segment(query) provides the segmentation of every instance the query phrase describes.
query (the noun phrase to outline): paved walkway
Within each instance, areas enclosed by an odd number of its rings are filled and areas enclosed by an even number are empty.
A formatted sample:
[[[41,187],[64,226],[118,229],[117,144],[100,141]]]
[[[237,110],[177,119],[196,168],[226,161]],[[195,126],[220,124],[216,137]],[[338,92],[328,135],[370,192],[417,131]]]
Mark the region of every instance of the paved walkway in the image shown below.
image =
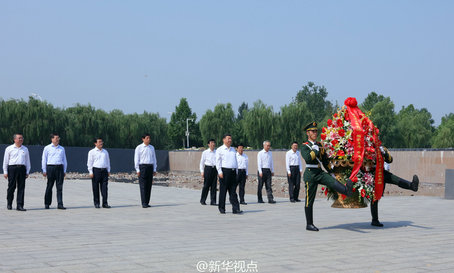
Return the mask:
[[[260,272],[454,272],[454,201],[431,197],[384,197],[380,204],[380,217],[386,228],[374,228],[369,225],[370,215],[369,209],[332,209],[328,201],[321,199],[315,201],[315,224],[320,228],[320,232],[309,232],[305,230],[304,208],[302,203],[291,203],[284,199],[277,199],[277,204],[257,204],[255,196],[245,196],[250,205],[243,206],[244,215],[219,214],[216,207],[202,206],[198,203],[199,191],[154,186],[152,194],[152,208],[144,209],[139,206],[139,190],[137,184],[109,183],[109,202],[113,209],[95,209],[92,205],[91,183],[87,180],[65,181],[64,196],[66,211],[56,210],[55,205],[49,210],[43,210],[43,197],[45,186],[43,179],[27,179],[25,206],[28,212],[6,211],[6,201],[0,208],[0,271],[13,272],[198,272],[196,264],[216,266],[214,272],[235,272],[233,265],[236,261],[237,272],[246,272],[246,266],[251,266],[249,272],[256,266]],[[6,197],[6,180],[0,177],[0,195]]]

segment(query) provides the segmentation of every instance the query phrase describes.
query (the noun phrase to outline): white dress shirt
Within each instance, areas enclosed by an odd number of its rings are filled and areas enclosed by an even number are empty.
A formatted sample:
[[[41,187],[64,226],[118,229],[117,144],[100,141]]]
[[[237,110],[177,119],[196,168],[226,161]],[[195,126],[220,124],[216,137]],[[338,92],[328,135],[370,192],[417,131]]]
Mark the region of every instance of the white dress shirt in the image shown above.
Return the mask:
[[[8,146],[5,150],[3,164],[3,173],[6,174],[8,173],[8,165],[24,165],[26,168],[26,174],[28,175],[30,171],[31,167],[30,158],[28,149],[24,146],[22,144],[19,148],[15,144]]]
[[[229,148],[225,145],[221,145],[216,151],[216,166],[218,173],[218,174],[222,174],[222,168],[226,168],[237,169],[238,164],[237,163],[236,154],[236,150],[232,147]]]
[[[202,154],[200,162],[200,172],[203,173],[204,171],[204,166],[216,166],[216,150],[211,151],[211,149],[206,149]]]
[[[89,173],[92,174],[93,172],[93,167],[98,168],[106,168],[109,173],[110,173],[110,161],[108,152],[104,149],[98,149],[96,146],[95,148],[89,151],[88,156],[87,165]]]
[[[155,173],[157,168],[157,163],[155,149],[151,144],[147,145],[143,143],[136,147],[135,152],[134,158],[135,168],[137,172],[140,172],[139,164],[153,164],[153,168]]]
[[[257,165],[259,173],[262,174],[262,168],[267,168],[271,169],[271,172],[274,173],[274,166],[272,156],[272,152],[270,151],[266,152],[263,148],[257,155]]]
[[[42,155],[42,169],[43,173],[47,173],[47,165],[63,165],[64,173],[66,173],[67,167],[67,161],[66,157],[65,150],[62,146],[58,145],[56,146],[51,143],[44,148]]]
[[[295,153],[293,150],[289,150],[286,154],[286,169],[288,174],[291,174],[290,167],[291,166],[299,166],[299,169],[301,173],[302,171],[302,166],[300,152],[297,150]]]
[[[246,175],[248,175],[248,157],[243,151],[243,153],[241,156],[237,151],[236,156],[238,165],[238,169],[245,169],[246,171]]]

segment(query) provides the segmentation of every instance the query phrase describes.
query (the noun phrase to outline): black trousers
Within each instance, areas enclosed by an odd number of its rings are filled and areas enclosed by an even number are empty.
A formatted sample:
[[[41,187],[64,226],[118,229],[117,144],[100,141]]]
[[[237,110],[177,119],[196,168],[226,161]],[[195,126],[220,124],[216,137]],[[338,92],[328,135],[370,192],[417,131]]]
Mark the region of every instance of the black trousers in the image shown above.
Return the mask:
[[[202,190],[200,202],[205,202],[208,194],[208,190],[209,192],[210,190],[211,204],[215,204],[216,202],[217,177],[217,170],[215,166],[205,166],[204,169],[204,184]]]
[[[299,166],[290,166],[290,170],[291,174],[289,178],[289,176],[287,176],[289,187],[289,196],[290,200],[297,200],[299,196],[301,179],[301,174],[299,168]]]
[[[102,198],[103,200],[102,204],[104,205],[108,205],[107,198],[108,200],[108,173],[107,169],[102,169],[93,167],[93,172],[92,185],[94,202],[95,206],[100,204],[100,199],[99,192],[101,191]]]
[[[258,201],[263,201],[262,194],[263,184],[265,184],[265,186],[267,194],[268,201],[270,201],[274,199],[272,192],[272,179],[271,170],[268,168],[262,168],[262,176],[261,178],[259,172],[257,173],[258,177],[258,192],[257,190]]]
[[[7,201],[8,205],[12,205],[14,197],[14,193],[16,189],[17,184],[17,207],[24,207],[24,193],[25,189],[26,171],[26,167],[23,165],[8,165],[8,180],[7,197]]]
[[[142,164],[138,166],[140,171],[139,182],[141,198],[142,205],[148,205],[150,201],[153,178],[154,168],[153,164]]]
[[[56,184],[57,196],[57,202],[59,206],[63,206],[62,189],[63,191],[64,174],[63,165],[47,165],[47,185],[45,193],[44,202],[45,205],[51,205],[52,201],[52,191],[54,184]]]
[[[229,194],[229,199],[232,206],[232,210],[234,211],[238,211],[240,210],[240,206],[239,204],[237,195],[235,189],[236,191],[236,169],[232,169],[222,168],[223,176],[223,178],[219,178],[220,185],[219,202],[218,207],[221,212],[226,210],[225,209],[225,203],[227,191]]]
[[[244,199],[245,193],[246,176],[246,170],[244,169],[239,169],[238,171],[237,180],[237,184],[239,188],[239,194],[240,202],[244,202],[246,200]]]

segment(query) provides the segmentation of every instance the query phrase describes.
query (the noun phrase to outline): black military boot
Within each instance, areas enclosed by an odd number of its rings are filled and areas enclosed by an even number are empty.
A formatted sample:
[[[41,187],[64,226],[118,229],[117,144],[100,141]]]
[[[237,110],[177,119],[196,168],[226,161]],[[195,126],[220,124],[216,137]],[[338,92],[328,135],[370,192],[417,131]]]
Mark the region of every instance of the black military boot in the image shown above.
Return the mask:
[[[333,189],[337,192],[345,195],[348,197],[350,197],[352,195],[353,191],[352,192],[353,186],[352,180],[348,179],[346,185],[344,185],[338,181],[336,179],[336,181],[333,186]]]
[[[378,201],[374,201],[376,202],[371,202],[370,206],[372,218],[371,226],[383,227],[383,225],[378,219]]]
[[[311,207],[305,207],[305,211],[306,219],[307,223],[306,230],[313,231],[319,231],[319,229],[313,225],[313,208]]]
[[[414,175],[413,178],[412,182],[410,182],[401,178],[399,179],[398,186],[404,189],[407,189],[415,191],[415,192],[418,191],[419,183],[419,179],[417,175]]]
[[[415,192],[417,192],[419,187],[419,179],[417,175],[414,175],[412,181],[411,185],[411,189]]]

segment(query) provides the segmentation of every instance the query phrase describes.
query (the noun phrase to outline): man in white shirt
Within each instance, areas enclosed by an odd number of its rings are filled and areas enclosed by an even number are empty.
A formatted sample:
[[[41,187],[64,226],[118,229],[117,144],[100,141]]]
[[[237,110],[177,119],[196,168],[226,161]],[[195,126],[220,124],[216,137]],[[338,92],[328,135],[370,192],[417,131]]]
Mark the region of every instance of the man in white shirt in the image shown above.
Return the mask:
[[[274,176],[274,166],[272,156],[272,154],[270,150],[271,146],[270,141],[267,140],[263,142],[263,149],[257,154],[258,178],[258,189],[257,193],[258,199],[258,203],[264,203],[262,196],[263,183],[265,183],[266,190],[268,199],[268,203],[275,204],[274,198],[272,192],[272,176]]]
[[[103,198],[102,207],[105,208],[110,208],[107,201],[108,197],[108,178],[110,175],[110,162],[109,155],[107,150],[103,149],[103,139],[100,137],[94,139],[95,148],[89,151],[88,156],[87,165],[90,176],[92,180],[92,187],[94,200],[94,204],[95,208],[100,208],[100,200],[99,193],[101,190],[102,200]]]
[[[12,209],[12,203],[14,198],[14,194],[17,184],[17,211],[27,211],[24,208],[24,201],[25,181],[29,174],[31,168],[29,152],[27,148],[23,144],[24,138],[22,134],[17,133],[13,135],[14,144],[7,147],[4,154],[3,167],[3,171],[4,177],[8,179],[7,198],[7,209],[10,210]]]
[[[245,187],[246,181],[248,177],[248,157],[244,152],[244,144],[240,143],[237,147],[237,154],[236,154],[238,166],[237,185],[239,186],[239,190],[240,204],[245,205],[247,205],[244,198],[245,194]]]
[[[219,178],[220,185],[219,202],[218,207],[221,214],[225,214],[225,204],[226,194],[228,190],[230,203],[232,204],[232,208],[233,214],[240,214],[244,213],[241,211],[236,192],[236,180],[237,170],[238,166],[236,158],[236,153],[235,148],[231,147],[232,141],[231,135],[227,134],[223,136],[223,145],[216,150],[216,166]]]
[[[59,145],[60,139],[59,135],[56,132],[50,135],[52,143],[46,146],[43,151],[42,156],[42,166],[43,176],[47,178],[47,185],[44,199],[45,209],[49,209],[52,202],[52,193],[53,185],[56,184],[57,194],[57,208],[63,210],[67,209],[63,205],[62,191],[63,187],[64,178],[66,173],[67,165],[67,161],[65,151],[63,147]]]
[[[216,206],[217,177],[216,162],[215,140],[211,138],[208,142],[209,149],[205,150],[202,154],[199,167],[204,183],[202,190],[200,202],[202,205],[206,205],[206,199],[208,195],[208,191],[210,191],[210,195],[211,199],[210,205]]]
[[[157,165],[156,155],[154,147],[150,144],[151,140],[151,135],[147,133],[142,136],[143,143],[137,146],[135,150],[134,160],[135,166],[136,171],[139,178],[139,183],[141,198],[142,207],[145,208],[151,207],[149,204],[150,200],[153,178],[156,175]]]
[[[298,199],[299,195],[302,170],[302,165],[300,152],[298,150],[298,142],[293,142],[290,150],[286,154],[286,168],[289,187],[289,194],[290,202],[294,203],[295,202],[302,202]]]

